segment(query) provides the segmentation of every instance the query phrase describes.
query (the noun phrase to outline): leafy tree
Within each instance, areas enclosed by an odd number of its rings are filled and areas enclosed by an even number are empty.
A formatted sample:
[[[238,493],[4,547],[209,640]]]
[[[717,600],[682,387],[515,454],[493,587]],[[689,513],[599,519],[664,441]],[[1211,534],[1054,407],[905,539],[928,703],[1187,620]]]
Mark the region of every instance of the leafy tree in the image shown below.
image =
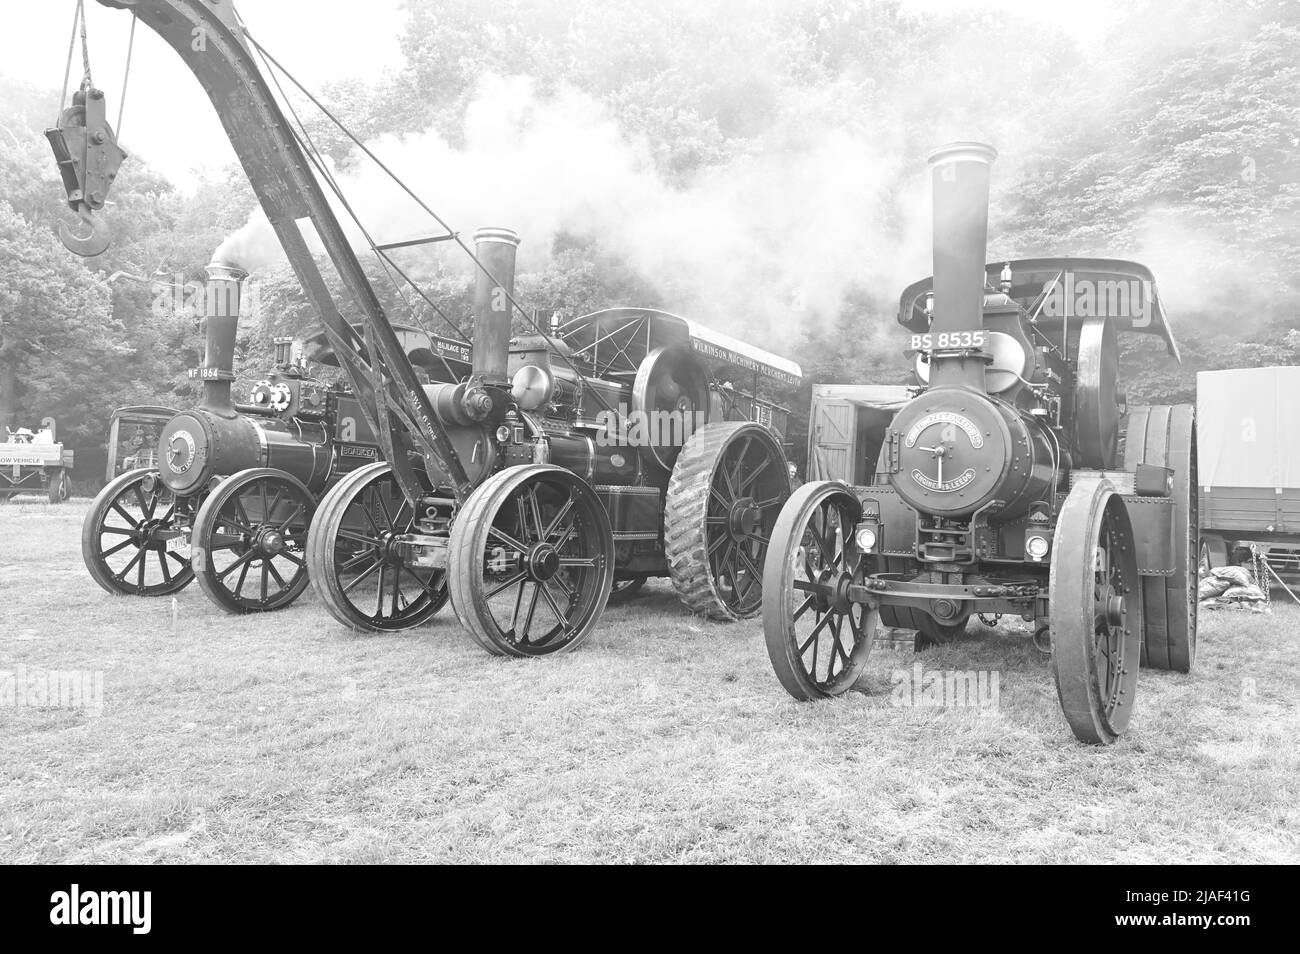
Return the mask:
[[[51,235],[35,229],[5,201],[0,200],[0,315],[0,423],[10,426],[51,415],[62,422],[64,434],[74,442],[88,438],[98,416],[94,403],[114,386],[106,366],[127,350],[121,341],[121,325],[112,319],[109,289],[95,278]]]

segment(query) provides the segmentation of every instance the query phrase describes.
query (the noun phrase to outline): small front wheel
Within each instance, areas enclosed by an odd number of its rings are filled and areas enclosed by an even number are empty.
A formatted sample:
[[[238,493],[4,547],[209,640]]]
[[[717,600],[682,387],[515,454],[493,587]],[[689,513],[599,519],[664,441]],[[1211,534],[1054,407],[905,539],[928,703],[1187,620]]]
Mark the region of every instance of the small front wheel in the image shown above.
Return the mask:
[[[351,629],[373,632],[401,630],[422,624],[434,616],[447,602],[446,573],[440,569],[407,564],[402,537],[416,529],[415,512],[392,476],[390,465],[382,460],[351,472],[322,497],[308,535],[307,560],[311,581],[331,615]]]
[[[308,585],[305,551],[308,528],[315,510],[315,497],[296,477],[277,469],[257,468],[235,473],[223,481],[206,499],[197,513],[191,537],[193,566],[200,586],[213,602],[232,613],[267,612],[292,604]]]
[[[1107,478],[1092,478],[1075,483],[1060,513],[1050,566],[1049,603],[1053,670],[1062,710],[1077,739],[1087,743],[1111,744],[1127,729],[1134,707],[1144,616],[1141,582],[1137,569],[1133,529],[1124,501]]]
[[[864,671],[879,622],[879,612],[867,604],[851,600],[849,588],[864,582],[864,561],[853,535],[861,513],[860,503],[847,486],[837,481],[804,484],[790,496],[776,520],[763,579],[763,623],[768,654],[779,681],[791,696],[804,701],[840,695],[852,688]]]
[[[96,497],[83,522],[82,543],[83,559],[93,579],[106,590],[116,594],[146,596],[168,595],[183,589],[193,578],[186,537],[188,517],[175,496],[149,468],[143,468],[121,474],[104,487]]]

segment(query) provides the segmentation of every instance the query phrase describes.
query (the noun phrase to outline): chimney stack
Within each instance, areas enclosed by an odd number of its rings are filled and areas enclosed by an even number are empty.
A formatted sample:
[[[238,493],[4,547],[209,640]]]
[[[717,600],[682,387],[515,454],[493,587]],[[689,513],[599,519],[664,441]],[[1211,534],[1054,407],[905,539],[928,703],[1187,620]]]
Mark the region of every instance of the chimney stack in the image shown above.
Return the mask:
[[[987,240],[990,170],[997,153],[992,146],[976,142],[955,142],[933,150],[926,158],[932,170],[933,206],[933,270],[934,312],[930,332],[936,336],[946,333],[974,331],[982,328]],[[984,391],[982,359],[939,356],[931,365],[930,385],[964,385]]]
[[[214,260],[206,268],[207,280],[205,288],[205,351],[203,363],[198,373],[203,382],[204,392],[200,407],[224,417],[233,417],[236,413],[231,396],[231,386],[234,379],[233,366],[235,341],[241,304],[242,281],[248,276],[248,272],[236,266]]]
[[[484,383],[490,385],[508,386],[508,357],[511,332],[511,304],[508,296],[513,295],[516,253],[520,240],[517,232],[504,228],[481,228],[474,234],[475,253],[483,268],[478,271],[474,299],[475,322],[472,355],[472,374],[481,375]]]

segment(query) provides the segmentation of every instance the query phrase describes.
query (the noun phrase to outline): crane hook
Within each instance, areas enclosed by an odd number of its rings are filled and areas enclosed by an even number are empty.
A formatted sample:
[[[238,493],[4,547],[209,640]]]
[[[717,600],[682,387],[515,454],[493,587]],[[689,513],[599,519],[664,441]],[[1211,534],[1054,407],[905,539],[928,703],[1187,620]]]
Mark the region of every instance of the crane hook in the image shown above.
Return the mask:
[[[58,233],[61,241],[71,252],[84,257],[92,257],[103,253],[109,246],[111,239],[111,232],[107,223],[96,217],[85,202],[78,203],[77,215],[81,222],[89,228],[89,234],[84,237],[76,235],[66,223],[59,222]]]

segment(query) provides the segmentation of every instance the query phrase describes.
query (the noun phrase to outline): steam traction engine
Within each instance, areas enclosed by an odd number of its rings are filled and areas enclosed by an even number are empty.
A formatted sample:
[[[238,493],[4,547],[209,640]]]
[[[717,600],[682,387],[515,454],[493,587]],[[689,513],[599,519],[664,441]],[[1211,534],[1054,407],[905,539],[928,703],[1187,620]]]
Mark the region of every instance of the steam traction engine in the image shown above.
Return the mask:
[[[426,621],[449,597],[462,624],[489,652],[526,657],[571,649],[591,634],[617,581],[630,588],[646,575],[668,571],[687,605],[711,615],[735,618],[759,613],[764,554],[778,510],[790,492],[783,449],[767,425],[734,419],[742,412],[772,417],[774,404],[708,379],[705,356],[797,381],[798,368],[735,342],[729,348],[672,316],[595,318],[511,342],[512,314],[532,322],[512,294],[517,235],[507,229],[483,229],[472,251],[451,228],[424,241],[450,241],[465,249],[477,270],[472,364],[462,376],[422,382],[323,190],[338,187],[308,137],[297,134],[257,65],[258,48],[228,0],[100,0],[107,6],[128,9],[176,50],[210,96],[264,211],[324,327],[325,350],[346,374],[357,409],[378,446],[378,460],[342,474],[311,514],[310,497],[336,475],[321,426],[290,411],[281,428],[229,405],[226,362],[206,361],[216,372],[204,406],[169,422],[160,441],[161,479],[140,473],[113,491],[135,497],[140,507],[131,526],[114,530],[145,555],[183,534],[177,513],[209,490],[193,519],[193,565],[210,594],[218,595],[250,565],[266,566],[266,556],[293,553],[310,518],[304,565],[328,610],[341,622],[360,630],[402,629]],[[86,192],[118,158],[98,91],[84,87],[77,95],[96,110],[66,111],[59,128],[49,131],[70,198],[90,235],[62,234],[69,248],[84,255],[103,250],[108,231],[94,216],[107,186]],[[336,302],[309,243],[318,240],[347,293]],[[362,232],[389,274],[402,273],[388,252],[423,240],[380,246]],[[162,590],[184,584],[164,557]],[[280,581],[267,569],[258,582],[257,599]],[[251,495],[232,476],[212,486],[221,472],[246,474]],[[283,591],[300,591],[304,578],[296,574]],[[214,553],[237,555],[220,567]]]
[[[880,448],[874,479],[858,487],[839,480],[805,484],[782,509],[765,572],[764,628],[769,655],[781,684],[799,700],[843,694],[863,676],[878,624],[918,630],[920,640],[947,640],[962,632],[972,614],[1014,614],[1036,623],[1035,642],[1051,652],[1060,704],[1075,735],[1084,742],[1111,743],[1129,727],[1139,665],[1189,672],[1195,656],[1197,539],[1194,416],[1191,406],[1142,408],[1129,413],[1122,458],[1118,443],[1124,400],[1118,384],[1117,330],[1161,333],[1174,357],[1178,354],[1149,272],[1133,263],[1104,260],[1045,259],[1008,263],[989,275],[985,263],[989,172],[995,151],[978,143],[957,143],[931,153],[934,199],[934,277],[905,291],[899,321],[911,331],[917,385],[867,445]]]
[[[309,362],[294,357],[290,341],[277,341],[276,369],[255,385],[246,404],[232,400],[234,348],[244,273],[215,263],[207,269],[204,365],[191,374],[203,381],[203,399],[197,407],[180,413],[163,408],[124,408],[115,413],[110,433],[110,479],[88,512],[83,527],[83,556],[94,580],[112,593],[152,596],[177,592],[196,577],[208,598],[229,611],[244,613],[280,609],[295,600],[308,585],[305,557],[306,534],[320,494],[347,473],[377,459],[377,444],[351,392],[311,376]],[[398,333],[431,374],[453,374],[464,358],[462,345],[401,327]],[[114,464],[124,421],[128,430],[157,432],[153,447],[137,446],[138,435],[130,438],[135,466],[119,474]],[[333,362],[319,335],[298,344],[313,365]]]
[[[324,500],[308,546],[312,578],[333,616],[350,627],[368,630],[405,628],[432,616],[440,603],[420,601],[425,588],[446,585],[461,623],[486,650],[506,655],[538,655],[573,648],[590,632],[610,595],[626,598],[648,577],[669,575],[683,603],[696,612],[722,619],[747,618],[760,613],[763,557],[778,510],[789,494],[789,471],[779,437],[786,412],[758,392],[798,384],[799,366],[677,316],[649,309],[614,309],[574,319],[542,333],[510,337],[510,311],[493,307],[512,292],[517,235],[495,227],[476,233],[476,260],[483,265],[476,288],[473,360],[467,380],[422,388],[473,489],[463,504],[456,500],[447,477],[426,460],[422,477],[430,484],[414,506],[400,494],[387,461],[364,469],[343,480]],[[476,401],[492,410],[475,416]]]
[[[766,539],[788,492],[788,468],[781,444],[787,429],[788,411],[776,400],[802,381],[799,365],[684,318],[652,309],[616,308],[573,319],[557,326],[553,346],[583,369],[585,382],[554,359],[538,339],[521,339],[512,345],[511,363],[514,391],[523,409],[533,406],[545,376],[555,376],[550,398],[538,406],[543,430],[560,428],[605,447],[618,468],[595,483],[612,521],[616,558],[615,597],[630,595],[649,576],[669,575],[681,601],[693,611],[716,618],[735,619],[758,615],[761,605],[761,568]]]

